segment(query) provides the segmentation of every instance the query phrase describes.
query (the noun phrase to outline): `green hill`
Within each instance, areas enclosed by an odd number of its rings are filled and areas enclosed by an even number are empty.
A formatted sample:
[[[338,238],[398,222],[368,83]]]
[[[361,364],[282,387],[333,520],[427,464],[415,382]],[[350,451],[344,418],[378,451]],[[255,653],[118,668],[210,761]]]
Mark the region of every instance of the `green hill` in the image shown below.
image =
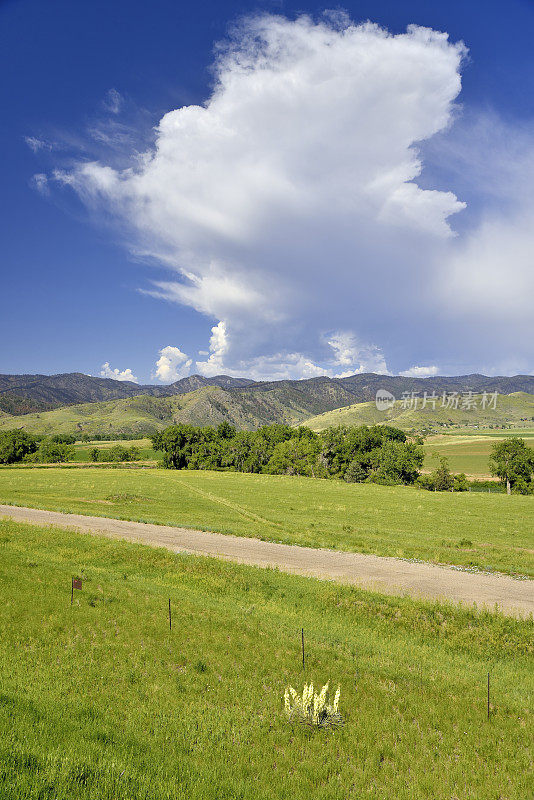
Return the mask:
[[[497,425],[531,428],[534,417],[534,396],[523,392],[516,392],[509,395],[498,395],[496,408],[481,409],[480,396],[476,396],[477,408],[469,410],[441,408],[441,401],[437,401],[435,411],[430,407],[413,410],[403,408],[402,401],[397,400],[392,408],[386,411],[379,411],[374,402],[355,404],[318,415],[305,420],[305,424],[314,430],[319,431],[331,426],[344,425],[350,426],[365,424],[393,424],[401,429],[410,430],[439,432],[451,427],[472,427],[484,428]]]
[[[222,401],[216,395],[226,393],[222,390],[209,387],[186,394],[167,398],[159,398],[143,395],[102,402],[95,402],[63,407],[44,412],[12,417],[5,415],[0,418],[0,429],[17,427],[38,434],[64,433],[87,434],[91,436],[97,434],[149,434],[165,427],[174,422],[188,422],[194,424],[206,424],[206,419],[212,417],[216,421],[217,403]],[[220,419],[226,418],[221,414]]]

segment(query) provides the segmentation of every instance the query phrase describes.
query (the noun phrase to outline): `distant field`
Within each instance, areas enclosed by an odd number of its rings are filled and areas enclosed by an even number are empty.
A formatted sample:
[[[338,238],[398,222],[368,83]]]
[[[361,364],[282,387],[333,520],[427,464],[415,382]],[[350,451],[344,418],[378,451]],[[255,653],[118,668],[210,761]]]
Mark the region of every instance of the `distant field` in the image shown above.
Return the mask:
[[[204,471],[134,470],[101,468],[97,470],[38,468],[30,470],[0,469],[0,502],[58,510],[206,529],[292,544],[402,557],[534,575],[534,497],[460,493],[434,493],[407,487],[385,487],[369,484],[349,484],[340,481]]]
[[[149,460],[161,460],[162,454],[153,450],[150,439],[142,439],[138,440],[95,441],[91,442],[78,443],[74,445],[74,461],[79,462],[90,462],[90,451],[94,448],[104,451],[118,445],[127,448],[134,446],[140,451],[140,460],[146,461]]]
[[[534,447],[534,430],[528,429],[523,431],[502,432],[498,433],[492,431],[474,434],[448,434],[429,437],[425,442],[425,458],[424,469],[429,470],[435,469],[438,462],[432,455],[436,453],[447,457],[452,472],[463,472],[468,475],[484,477],[489,476],[489,459],[493,445],[506,436],[516,435],[524,439],[528,446]]]
[[[481,409],[480,396],[477,400],[477,408],[472,410],[452,409],[443,409],[438,401],[434,411],[430,405],[424,409],[420,408],[421,398],[417,410],[404,409],[399,399],[392,408],[384,412],[377,409],[375,402],[355,404],[324,413],[303,422],[317,432],[331,426],[342,425],[351,426],[365,424],[371,425],[385,423],[394,425],[403,429],[430,430],[441,432],[449,427],[461,428],[477,426],[481,428],[496,424],[505,424],[517,428],[532,429],[534,414],[534,395],[518,392],[508,395],[498,395],[496,409]]]
[[[358,589],[93,537],[63,530],[0,522],[0,795],[3,800],[271,800],[344,800],[351,797],[375,800],[524,800],[531,795],[534,685],[532,623],[489,614],[376,595]],[[301,689],[305,679],[340,687],[344,727],[332,733],[290,725],[284,717],[282,695],[288,683]],[[69,606],[72,575],[83,577],[83,587]],[[306,672],[301,667],[300,628],[305,626]],[[491,672],[491,719],[487,721],[487,671]],[[173,626],[169,632],[167,616],[168,598],[172,598]]]

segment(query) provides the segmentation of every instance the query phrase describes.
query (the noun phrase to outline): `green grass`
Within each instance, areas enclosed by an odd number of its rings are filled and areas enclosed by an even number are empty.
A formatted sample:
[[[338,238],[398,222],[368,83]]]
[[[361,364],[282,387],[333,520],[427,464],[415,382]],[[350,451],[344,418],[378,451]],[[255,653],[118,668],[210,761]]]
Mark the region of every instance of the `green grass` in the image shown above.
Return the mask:
[[[425,560],[534,576],[534,533],[532,523],[534,497],[462,493],[433,493],[409,487],[385,487],[369,484],[348,484],[342,481],[203,471],[100,469],[36,469],[27,470],[0,469],[0,502],[64,511],[205,529],[287,543]]]
[[[105,451],[117,445],[125,448],[136,447],[140,453],[140,460],[147,461],[162,460],[162,454],[154,451],[151,445],[150,439],[142,439],[138,440],[96,441],[92,442],[78,443],[74,445],[74,454],[73,461],[78,462],[90,462],[90,452],[94,447],[101,451]]]
[[[424,444],[425,458],[424,469],[429,470],[435,469],[438,462],[433,456],[433,452],[447,457],[452,472],[463,472],[468,475],[490,477],[489,462],[492,447],[497,442],[510,435],[517,435],[524,439],[528,446],[534,447],[534,434],[533,430],[521,431],[515,430],[508,433],[501,432],[497,435],[493,432],[485,432],[477,434],[451,434],[429,437]]]
[[[524,800],[532,795],[532,769],[534,676],[531,622],[410,600],[384,597],[348,587],[59,530],[0,522],[0,795],[3,800],[285,800],[367,798],[374,800]],[[283,718],[282,695],[288,682],[301,688],[300,627],[305,626],[308,679],[341,685],[341,707],[346,726],[332,734],[291,725]],[[83,587],[70,607],[71,575],[83,576]],[[491,671],[491,720],[486,720],[486,680]],[[168,632],[167,598],[173,600],[173,630]]]

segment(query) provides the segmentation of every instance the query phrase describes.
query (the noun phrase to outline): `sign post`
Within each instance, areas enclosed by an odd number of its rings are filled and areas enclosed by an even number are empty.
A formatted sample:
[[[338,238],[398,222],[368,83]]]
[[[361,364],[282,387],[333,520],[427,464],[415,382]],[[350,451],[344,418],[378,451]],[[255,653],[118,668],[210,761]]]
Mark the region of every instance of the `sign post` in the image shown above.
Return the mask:
[[[73,603],[73,599],[74,589],[82,590],[82,580],[77,578],[72,577],[71,582],[71,607]]]

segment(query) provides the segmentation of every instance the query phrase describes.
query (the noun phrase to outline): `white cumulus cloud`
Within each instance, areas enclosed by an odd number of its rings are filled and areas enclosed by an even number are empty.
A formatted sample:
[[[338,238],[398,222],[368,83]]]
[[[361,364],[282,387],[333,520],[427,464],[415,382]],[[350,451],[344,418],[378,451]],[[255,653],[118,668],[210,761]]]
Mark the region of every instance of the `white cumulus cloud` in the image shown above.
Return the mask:
[[[110,366],[109,362],[105,362],[101,367],[100,376],[106,378],[110,378],[121,381],[128,381],[136,383],[138,382],[138,378],[133,374],[130,368],[125,369],[121,371],[117,368],[113,369]]]
[[[514,220],[510,232],[479,229],[455,238],[450,219],[466,207],[454,192],[421,185],[423,145],[448,132],[454,121],[466,48],[443,33],[415,26],[396,36],[371,23],[355,24],[342,14],[331,14],[316,22],[306,15],[293,20],[269,14],[245,18],[216,52],[214,90],[205,103],[173,109],[158,122],[154,145],[123,170],[94,160],[58,176],[92,208],[103,210],[129,231],[129,245],[133,251],[156,259],[170,270],[169,280],[157,282],[151,293],[191,307],[219,322],[213,330],[209,356],[196,367],[206,375],[248,367],[252,374],[289,374],[295,378],[309,372],[387,371],[386,361],[395,370],[407,363],[450,363],[479,357],[482,350],[471,320],[472,298],[482,282],[481,306],[488,302],[485,346],[499,358],[507,355],[491,322],[500,312],[494,301],[502,287],[507,308],[523,307],[528,284],[522,245],[512,285],[502,276],[502,258],[514,231],[530,242],[521,222]]]
[[[191,359],[177,347],[171,346],[166,346],[159,351],[160,356],[156,363],[156,368],[155,377],[162,382],[167,383],[176,381],[190,374],[190,370],[192,363]]]
[[[220,321],[217,325],[212,328],[209,346],[208,357],[206,361],[196,361],[196,367],[199,372],[207,377],[212,377],[222,373],[225,368],[224,363],[225,357],[229,347],[229,343],[227,335],[226,324],[224,321]]]

